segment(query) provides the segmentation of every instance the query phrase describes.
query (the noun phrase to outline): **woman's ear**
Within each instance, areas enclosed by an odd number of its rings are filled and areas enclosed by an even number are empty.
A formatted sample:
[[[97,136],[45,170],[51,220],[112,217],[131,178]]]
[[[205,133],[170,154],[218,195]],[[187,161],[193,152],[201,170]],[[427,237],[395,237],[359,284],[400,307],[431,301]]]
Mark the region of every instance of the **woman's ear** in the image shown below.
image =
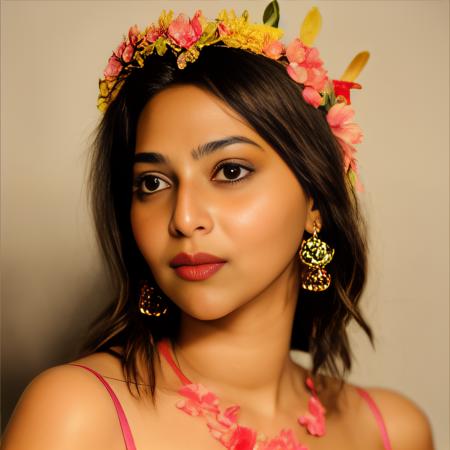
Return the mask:
[[[314,200],[311,196],[307,202],[307,212],[305,225],[305,229],[308,233],[312,234],[314,229],[314,222],[315,222],[317,229],[320,230],[322,226],[321,216],[319,211],[318,209],[314,209],[315,205],[314,204]]]

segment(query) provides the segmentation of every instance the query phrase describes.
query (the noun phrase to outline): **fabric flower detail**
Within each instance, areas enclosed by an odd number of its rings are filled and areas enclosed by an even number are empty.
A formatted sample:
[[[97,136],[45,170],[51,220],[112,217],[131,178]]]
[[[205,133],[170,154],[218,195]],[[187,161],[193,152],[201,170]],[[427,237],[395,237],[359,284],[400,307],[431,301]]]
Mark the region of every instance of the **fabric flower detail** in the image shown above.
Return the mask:
[[[242,427],[237,424],[237,418],[240,408],[238,405],[234,405],[227,408],[224,412],[216,414],[215,418],[208,418],[207,425],[212,436],[216,439],[226,448],[232,450],[253,450],[256,440],[256,432],[248,427]]]
[[[318,397],[312,378],[308,376],[306,380],[306,385],[312,391],[312,395],[309,399],[308,404],[308,408],[309,412],[304,415],[299,417],[298,420],[299,424],[306,426],[308,432],[315,436],[323,436],[325,433],[325,414],[326,410],[321,403]]]
[[[201,10],[197,10],[192,19],[182,13],[179,14],[170,24],[168,28],[168,36],[180,47],[187,49],[197,42],[202,34],[202,26],[199,19],[202,13]]]
[[[237,426],[232,435],[228,444],[226,448],[230,450],[253,450],[256,443],[256,432],[250,428],[246,427]]]
[[[296,442],[296,440],[293,431],[289,429],[287,430],[283,429],[277,437],[269,441],[266,445],[262,447],[262,450],[308,450],[308,448],[301,444]]]
[[[320,401],[316,396],[311,396],[308,402],[308,408],[309,412],[302,416],[298,418],[298,421],[301,425],[306,426],[307,430],[311,435],[318,436],[323,436],[325,433],[325,418],[324,416],[325,410]]]
[[[177,407],[192,416],[200,416],[206,413],[218,413],[219,411],[218,403],[219,403],[217,396],[209,391],[201,384],[189,384],[182,386],[178,392],[187,399],[180,400],[176,404]]]
[[[229,441],[230,430],[237,427],[237,416],[240,408],[238,405],[234,405],[227,408],[224,413],[219,413],[213,418],[208,418],[207,425],[209,429],[212,436],[219,441],[224,444]]]
[[[312,435],[317,436],[321,436],[325,435],[325,413],[326,411],[319,399],[312,378],[308,376],[306,380],[306,384],[312,393],[312,395],[309,399],[308,404],[308,408],[309,412],[302,416],[298,418],[298,421],[301,425],[306,426],[308,432]]]

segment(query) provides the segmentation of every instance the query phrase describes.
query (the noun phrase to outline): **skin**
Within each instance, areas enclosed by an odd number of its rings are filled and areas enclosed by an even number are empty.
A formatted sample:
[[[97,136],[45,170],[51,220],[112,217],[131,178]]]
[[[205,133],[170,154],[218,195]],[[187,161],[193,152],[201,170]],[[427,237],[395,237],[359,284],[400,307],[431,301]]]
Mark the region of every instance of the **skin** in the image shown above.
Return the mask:
[[[289,358],[289,339],[298,292],[300,267],[297,252],[305,230],[312,232],[314,220],[320,225],[320,215],[306,196],[289,168],[269,145],[232,110],[212,95],[194,86],[177,86],[162,91],[148,103],[140,116],[137,133],[136,153],[142,161],[135,164],[136,191],[133,196],[131,219],[136,241],[160,287],[182,310],[181,333],[173,350],[182,370],[189,379],[205,384],[226,405],[238,403],[241,407],[239,422],[274,436],[283,428],[292,428],[299,440],[311,449],[382,449],[380,435],[372,413],[350,383],[337,393],[335,380],[329,379],[329,390],[319,394],[327,410],[327,435],[320,439],[310,436],[296,422],[296,417],[307,409],[308,393],[303,384],[306,371]],[[90,373],[72,366],[63,365],[45,371],[32,382],[24,393],[11,420],[3,445],[5,449],[123,449],[123,440],[111,400],[104,388]],[[181,413],[174,407],[180,383],[164,360],[157,366],[157,411],[148,399],[134,399],[126,389],[119,363],[111,355],[99,353],[77,360],[107,377],[125,409],[138,449],[218,450],[224,448],[210,437],[203,421]],[[394,450],[428,450],[433,448],[429,422],[419,408],[403,396],[385,389],[368,389],[383,414]],[[194,282],[180,279],[168,263],[179,252],[196,253],[202,251],[226,259],[226,264],[208,280]],[[192,152],[200,145],[230,136],[241,136],[254,142],[229,145],[201,157],[193,157]],[[151,151],[164,156],[165,162],[148,162]],[[218,163],[241,164],[246,170],[234,166],[218,169]],[[230,184],[230,174],[243,181]]]

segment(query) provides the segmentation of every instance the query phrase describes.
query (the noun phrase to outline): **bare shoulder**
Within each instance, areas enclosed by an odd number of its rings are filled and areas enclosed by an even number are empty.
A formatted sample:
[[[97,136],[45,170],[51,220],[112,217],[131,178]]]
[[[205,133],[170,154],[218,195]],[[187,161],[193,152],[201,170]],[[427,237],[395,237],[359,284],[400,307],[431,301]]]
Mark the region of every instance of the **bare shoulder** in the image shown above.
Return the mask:
[[[369,448],[369,441],[372,448],[380,449],[384,448],[379,425],[369,404],[371,398],[380,412],[384,422],[391,445],[394,450],[434,450],[430,423],[425,413],[420,407],[407,397],[395,391],[389,389],[376,387],[362,387],[346,382],[342,383],[336,378],[325,375],[320,376],[324,382],[321,396],[326,406],[338,412],[342,420],[341,424],[343,429],[347,429],[350,434],[357,434],[353,437],[357,443],[356,448]],[[364,391],[369,394],[369,399],[365,398]]]
[[[44,448],[48,450],[65,448],[65,450],[80,449],[109,448],[114,449],[117,441],[118,425],[116,413],[108,393],[96,377],[87,371],[75,366],[66,364],[47,369],[33,379],[23,392],[7,427],[2,444],[4,450],[26,449],[31,450]],[[95,354],[87,358],[94,363],[99,359]],[[83,359],[73,363],[84,363]]]
[[[381,413],[393,448],[397,450],[431,450],[434,448],[430,423],[426,415],[422,409],[410,399],[403,395],[390,389],[380,388],[363,388],[373,399]]]

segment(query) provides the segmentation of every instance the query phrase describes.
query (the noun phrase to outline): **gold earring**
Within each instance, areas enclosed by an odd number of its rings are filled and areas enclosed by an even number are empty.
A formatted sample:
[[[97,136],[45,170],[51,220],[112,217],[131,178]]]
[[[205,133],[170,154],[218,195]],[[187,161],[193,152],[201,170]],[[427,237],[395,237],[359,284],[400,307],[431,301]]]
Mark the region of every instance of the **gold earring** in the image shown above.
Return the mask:
[[[154,317],[159,317],[166,314],[168,309],[165,301],[161,295],[157,293],[155,287],[149,285],[147,281],[143,281],[140,288],[139,309],[142,314]]]
[[[331,276],[324,268],[332,259],[335,251],[329,245],[322,241],[317,237],[318,231],[315,220],[313,226],[313,236],[306,240],[303,240],[299,253],[300,259],[309,268],[302,273],[302,288],[309,291],[317,292],[326,290],[330,286],[331,280]]]

